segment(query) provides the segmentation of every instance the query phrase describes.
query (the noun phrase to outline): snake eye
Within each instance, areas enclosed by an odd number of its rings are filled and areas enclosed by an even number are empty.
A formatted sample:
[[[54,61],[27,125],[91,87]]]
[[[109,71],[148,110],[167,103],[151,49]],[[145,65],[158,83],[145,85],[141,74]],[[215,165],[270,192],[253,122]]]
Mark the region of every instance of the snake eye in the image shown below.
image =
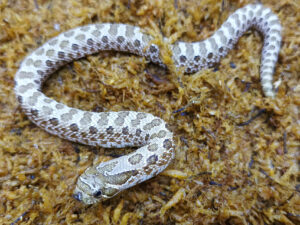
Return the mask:
[[[99,198],[102,194],[101,190],[99,190],[93,194],[94,197]]]

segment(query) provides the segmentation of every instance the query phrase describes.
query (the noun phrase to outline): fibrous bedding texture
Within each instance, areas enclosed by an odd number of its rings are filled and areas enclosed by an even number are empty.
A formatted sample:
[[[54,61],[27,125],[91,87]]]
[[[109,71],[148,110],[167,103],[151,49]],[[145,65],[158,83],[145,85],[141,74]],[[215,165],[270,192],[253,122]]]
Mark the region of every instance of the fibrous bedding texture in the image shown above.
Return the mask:
[[[61,185],[66,186],[65,181],[59,182],[57,167],[71,170],[71,163],[76,173],[65,175],[74,184],[67,185],[70,192],[62,194],[69,202],[67,207],[75,207],[79,213],[73,213],[67,222],[84,223],[110,222],[151,224],[157,214],[156,223],[176,222],[195,223],[218,222],[228,220],[237,223],[249,221],[292,222],[297,218],[297,209],[292,205],[293,212],[276,212],[271,219],[265,219],[263,210],[258,216],[237,214],[224,203],[231,205],[243,204],[243,208],[234,210],[242,212],[251,205],[260,203],[260,198],[245,202],[233,197],[250,190],[244,197],[253,195],[261,185],[268,191],[272,184],[264,185],[266,181],[255,183],[261,174],[282,186],[286,180],[291,184],[297,181],[297,169],[295,159],[298,131],[296,126],[288,127],[283,121],[281,125],[275,123],[279,116],[296,120],[297,111],[296,104],[297,81],[288,99],[283,93],[290,90],[282,87],[282,78],[278,77],[273,89],[272,78],[281,42],[281,27],[277,16],[260,4],[248,5],[236,11],[215,31],[198,42],[193,38],[198,30],[187,30],[186,34],[178,28],[181,23],[189,23],[189,16],[181,13],[192,6],[180,1],[159,3],[170,9],[168,13],[150,3],[125,5],[121,2],[108,4],[106,10],[99,6],[99,14],[107,12],[109,8],[114,12],[109,23],[99,23],[98,15],[90,19],[95,25],[80,26],[65,32],[47,42],[29,55],[23,61],[15,77],[16,97],[27,115],[34,123],[52,133],[69,140],[91,145],[114,148],[133,146],[144,146],[128,154],[122,151],[96,148],[93,152],[83,152],[86,146],[73,144],[66,148],[66,140],[44,152],[55,159],[45,167],[45,173],[35,171],[44,164],[43,151],[38,153],[40,160],[36,162],[35,157],[46,137],[42,137],[32,140],[34,151],[28,145],[27,166],[32,169],[23,171],[12,165],[21,175],[21,182],[15,182],[10,170],[4,168],[3,199],[7,199],[7,194],[11,184],[14,191],[25,189],[29,191],[36,186],[36,197],[28,196],[22,200],[30,204],[30,209],[23,211],[25,219],[5,217],[10,221],[42,221],[46,219],[54,221],[55,213],[52,203],[48,202],[48,210],[53,211],[53,218],[43,215],[34,217],[34,212],[39,212],[37,204],[46,204],[50,194]],[[268,98],[264,98],[257,78],[255,88],[251,88],[252,81],[243,81],[237,74],[233,80],[222,71],[223,63],[216,68],[216,63],[232,49],[238,40],[252,25],[263,34],[264,42],[260,64],[259,58],[252,66],[256,72],[255,76],[259,77],[259,66],[263,92]],[[79,79],[83,86],[71,104],[66,101],[63,105],[63,96],[54,92],[49,93],[51,79],[43,91],[48,97],[41,92],[41,84],[61,66],[74,60],[74,62],[61,70],[56,77],[70,69],[71,73]],[[157,187],[150,196],[154,211],[145,216],[138,215],[136,210],[148,210],[147,191],[139,193],[135,188],[118,195],[112,200],[96,205],[91,212],[71,198],[76,179],[94,159],[94,166],[87,169],[78,181],[75,193],[77,199],[89,204],[114,196],[121,191],[156,175],[167,167],[174,157],[180,167],[173,164],[158,177],[141,185]],[[153,14],[153,21],[141,21],[135,26],[129,25],[118,17],[122,7],[129,13],[134,9],[137,17],[146,14]],[[223,199],[219,209],[223,216],[219,218],[204,210],[210,197]],[[246,70],[253,48],[249,48],[243,67],[238,61],[228,63],[232,69]],[[51,167],[58,184],[54,188],[41,178],[42,174],[49,176]],[[142,209],[132,207],[132,211],[123,208],[132,201],[133,193],[135,201],[144,204]],[[161,35],[155,24],[155,18],[163,18],[165,27]],[[57,80],[64,84],[66,95],[71,91],[66,76]],[[282,166],[274,166],[281,155],[280,160],[288,156],[294,156]],[[95,94],[105,101],[95,104],[91,99],[81,100]],[[43,13],[47,4],[35,2],[34,7]],[[251,140],[251,134],[258,129],[262,129],[256,140]],[[129,52],[146,58],[112,52],[107,50]],[[249,121],[243,122],[240,115],[246,115],[252,110]],[[277,173],[268,171],[266,162],[270,161]],[[290,110],[285,114],[280,104],[283,100]],[[100,51],[105,51],[77,62],[75,60]],[[178,211],[184,204],[190,206],[184,214]],[[60,155],[67,149],[74,148],[74,154]],[[10,43],[10,34],[2,37],[5,45]],[[214,10],[225,5],[209,2]],[[292,187],[286,184],[292,194],[297,189],[297,184]],[[100,210],[104,213],[98,218],[93,210]],[[19,128],[11,133],[23,137]],[[159,66],[147,65],[145,59],[152,61]],[[291,76],[288,82],[293,85],[297,77]],[[1,52],[6,50],[3,59],[11,52],[3,47]],[[199,17],[192,11],[188,10],[190,17]],[[220,191],[227,193],[221,197],[216,195]],[[92,82],[93,73],[99,83]],[[9,68],[9,59],[2,68]],[[14,13],[7,8],[3,6],[5,12]],[[60,30],[61,25],[55,24],[54,28]],[[267,121],[256,121],[263,116]],[[94,151],[100,151],[95,160]],[[57,150],[60,160],[54,157]],[[295,202],[298,196],[290,195]],[[10,150],[1,153],[11,155]],[[23,154],[16,151],[17,158]],[[215,70],[206,70],[214,65]],[[281,140],[276,133],[282,133]],[[109,161],[109,154],[115,158]],[[2,166],[7,167],[7,159]],[[272,173],[280,178],[271,177]],[[41,200],[34,199],[40,195]],[[26,35],[22,43],[26,43]],[[137,109],[131,104],[135,102]],[[67,4],[77,4],[71,1]],[[85,61],[91,61],[89,66]],[[249,187],[244,186],[249,181]],[[115,156],[110,154],[115,151]],[[51,187],[47,196],[46,192]]]
[[[106,23],[104,24],[94,24],[75,28],[59,35],[44,44],[25,58],[15,77],[15,94],[24,111],[33,122],[50,133],[69,140],[85,144],[110,148],[114,147],[143,146],[135,152],[87,169],[79,179],[74,195],[76,199],[87,204],[95,203],[102,199],[113,197],[121,191],[153,177],[166,168],[173,158],[174,152],[173,135],[166,127],[167,125],[164,121],[150,114],[133,111],[105,112],[92,112],[79,110],[57,102],[46,96],[40,91],[42,83],[59,67],[69,62],[97,52],[111,50],[135,53],[145,57],[151,61],[160,65],[164,65],[160,57],[158,45],[151,44],[152,37],[144,33],[137,27],[125,24]],[[271,97],[275,96],[272,84],[274,68],[276,64],[281,42],[281,25],[276,15],[260,4],[250,4],[234,12],[214,35],[203,41],[191,43],[183,42],[178,42],[171,46],[172,56],[174,62],[177,67],[183,67],[186,72],[195,72],[200,69],[208,67],[219,61],[221,56],[225,56],[245,31],[253,26],[262,32],[265,40],[262,52],[261,78],[264,91],[266,96]]]

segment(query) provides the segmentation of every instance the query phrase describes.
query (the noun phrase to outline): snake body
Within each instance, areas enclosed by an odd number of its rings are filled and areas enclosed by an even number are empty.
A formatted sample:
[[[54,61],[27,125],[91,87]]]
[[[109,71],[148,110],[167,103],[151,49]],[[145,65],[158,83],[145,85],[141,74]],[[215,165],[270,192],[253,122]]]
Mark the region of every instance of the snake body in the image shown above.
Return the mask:
[[[89,145],[107,147],[120,147],[136,146],[141,147],[132,153],[88,168],[78,179],[74,194],[75,198],[86,204],[91,204],[114,196],[124,189],[131,187],[156,175],[166,168],[173,158],[175,146],[172,133],[167,129],[166,122],[159,118],[147,113],[131,111],[109,112],[91,112],[69,107],[46,96],[41,91],[41,87],[44,81],[55,71],[63,65],[69,62],[100,51],[107,50],[123,51],[133,53],[142,56],[155,63],[163,65],[159,54],[160,50],[157,45],[152,43],[153,37],[142,32],[139,27],[123,24],[104,23],[87,25],[64,32],[48,41],[25,58],[15,76],[15,92],[17,99],[26,115],[37,125],[50,133],[69,140]],[[273,14],[271,10],[259,4],[252,4],[239,9],[230,16],[225,22],[212,36],[205,40],[193,43],[177,42],[171,46],[174,61],[176,66],[185,68],[186,73],[191,73],[210,66],[215,63],[230,50],[244,32],[251,27],[254,27],[262,33],[264,37],[260,73],[262,86],[265,96],[275,97],[272,82],[272,76],[280,48],[281,38],[281,26],[277,16]]]

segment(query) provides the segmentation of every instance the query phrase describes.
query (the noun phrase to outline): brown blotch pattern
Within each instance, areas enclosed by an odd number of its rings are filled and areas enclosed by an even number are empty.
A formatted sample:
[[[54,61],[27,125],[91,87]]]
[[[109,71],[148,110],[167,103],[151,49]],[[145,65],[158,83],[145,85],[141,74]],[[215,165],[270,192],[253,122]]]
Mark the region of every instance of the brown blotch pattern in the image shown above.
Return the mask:
[[[153,169],[151,166],[147,166],[143,168],[145,173],[148,175],[150,175],[152,173]]]
[[[138,153],[139,154],[136,154],[128,158],[129,163],[133,165],[135,165],[139,163],[140,163],[141,159],[142,161],[143,156],[142,155]]]
[[[152,155],[148,158],[147,158],[146,162],[147,160],[147,164],[155,164],[157,162],[158,158],[158,156],[154,154],[155,155]]]
[[[167,140],[164,140],[163,145],[164,148],[168,150],[171,148],[172,148],[172,141],[169,140],[169,139],[165,139]]]
[[[43,50],[45,49],[41,47],[35,51],[35,54],[39,56],[43,54],[45,50]]]
[[[141,135],[142,131],[141,129],[137,129],[136,132],[136,136],[139,137]]]
[[[127,125],[126,127],[122,128],[122,134],[126,135],[129,134],[129,130]]]
[[[154,132],[150,137],[150,139],[155,139],[157,136],[156,132],[155,134]]]
[[[17,101],[18,99],[19,104],[22,104],[23,100],[22,96],[17,96]]]
[[[160,130],[157,135],[159,138],[164,138],[166,136],[167,132],[164,130]]]
[[[125,41],[125,38],[122,36],[118,36],[117,38],[117,42],[121,44]]]
[[[174,55],[180,55],[181,54],[181,50],[178,43],[175,43],[173,46],[172,51]]]
[[[115,129],[111,126],[109,126],[106,130],[107,134],[113,134],[114,130]]]
[[[144,130],[149,130],[156,126],[159,126],[162,122],[162,120],[160,119],[154,119],[149,123],[148,123],[145,125],[143,127]]]
[[[226,22],[224,25],[229,31],[229,33],[234,33],[234,29],[231,24],[230,22]]]
[[[125,33],[126,37],[132,38],[135,34],[134,33],[134,28],[135,30],[134,26],[128,25],[126,25],[126,29]]]
[[[47,49],[46,55],[49,57],[53,57],[55,53],[55,50],[51,49],[49,49],[48,51]]]
[[[103,36],[101,39],[103,43],[108,43],[108,41],[109,41],[107,36]]]
[[[128,179],[132,177],[132,176],[136,176],[138,173],[138,171],[136,170],[131,170],[133,171],[128,171],[121,173],[118,174],[105,176],[105,180],[109,183],[112,184],[121,185],[126,183]]]
[[[59,103],[55,105],[56,109],[62,109],[66,106],[60,103]],[[51,98],[50,100],[52,100]],[[47,101],[47,103],[48,103],[48,102]]]
[[[150,135],[148,134],[146,134],[145,139],[145,141],[148,141],[150,137]]]
[[[113,36],[114,36],[118,33],[118,29],[119,25],[117,24],[111,24],[109,29],[108,32],[109,33]]]
[[[73,36],[75,32],[73,30],[69,30],[71,31],[68,31],[63,34],[65,37],[69,37]]]
[[[102,33],[98,30],[94,30],[92,33],[92,35],[96,36],[94,37],[99,37],[101,34]]]
[[[194,47],[192,43],[187,43],[186,46],[186,52],[187,58],[192,58],[194,55]]]
[[[32,60],[34,59],[28,58],[25,62],[26,65],[28,66],[32,65],[34,61]]]
[[[72,44],[72,50],[76,50],[75,51],[79,49],[79,48],[78,44]]]
[[[84,26],[80,28],[80,30],[85,32],[89,30],[90,28],[90,26]]]
[[[41,67],[42,63],[42,61],[41,60],[38,60],[34,61],[33,65],[37,68]]]
[[[64,49],[69,45],[69,41],[67,40],[63,40],[60,44],[59,46],[63,49]]]
[[[97,167],[96,169],[98,172],[102,174],[106,172],[110,172],[115,168],[118,163],[119,162],[114,161],[114,162],[109,163],[106,165],[102,167]]]
[[[76,36],[75,39],[79,41],[84,41],[86,37],[84,34],[80,34]]]
[[[92,122],[92,113],[90,112],[84,112],[83,116],[80,121],[80,123],[82,126],[86,126]]]
[[[90,46],[94,45],[94,43],[93,39],[89,38],[87,41],[87,44]]]
[[[31,115],[32,115],[36,117],[39,115],[39,111],[36,109],[31,109],[30,111]]]
[[[141,121],[138,119],[134,119],[132,120],[131,121],[131,125],[134,127],[138,126],[138,124],[139,126]]]
[[[185,55],[181,55],[179,58],[179,59],[181,63],[185,63],[187,59]]]
[[[16,75],[20,77],[18,78],[25,79],[27,78],[32,79],[34,77],[34,73],[33,72],[29,72],[21,71]]]
[[[54,125],[52,126],[57,126],[59,124],[59,120],[57,118],[53,118],[49,120],[50,124]]]
[[[70,121],[72,119],[73,115],[77,113],[79,111],[77,109],[72,108],[72,109],[68,111],[70,112],[61,115],[61,119],[64,121]]]
[[[212,49],[216,50],[217,48],[218,50],[218,46],[214,38],[213,39],[212,37],[208,39],[211,45]]]
[[[151,45],[149,50],[151,53],[155,53],[159,51],[158,50],[156,46],[152,45]]]
[[[154,143],[153,144],[149,144],[147,148],[150,152],[154,152],[158,150],[158,144]]]
[[[46,64],[48,67],[52,67],[53,66],[53,62],[50,60],[46,60]]]
[[[200,58],[200,56],[198,55],[194,57],[194,61],[199,62]]]
[[[34,92],[33,95],[28,98],[28,104],[32,106],[33,106],[37,103],[38,99],[38,97],[42,95],[40,92]]]
[[[61,51],[59,51],[58,54],[58,58],[62,59],[65,58],[65,53]]]
[[[134,46],[136,47],[140,47],[141,45],[140,41],[136,39],[134,42]]]
[[[92,126],[90,126],[89,129],[89,133],[91,134],[95,134],[99,131],[98,130],[96,127]]]
[[[44,113],[48,115],[51,115],[53,113],[53,109],[47,106],[43,106],[42,108]]]
[[[42,76],[44,75],[44,72],[41,70],[37,70],[37,73]]]
[[[122,126],[124,124],[126,116],[127,117],[129,113],[130,112],[125,111],[124,112],[120,112],[119,111],[118,116],[115,120],[114,123],[118,126]]]
[[[53,99],[47,97],[42,100],[46,103],[50,103],[54,101]]]
[[[137,113],[137,119],[139,119],[139,120],[147,118],[147,114],[142,112],[138,112],[140,113]]]
[[[200,53],[202,56],[206,55],[207,51],[205,43],[201,42],[199,44]]]
[[[49,45],[53,46],[57,44],[58,40],[59,39],[55,38],[53,39],[48,42]]]
[[[99,113],[100,118],[97,122],[98,125],[101,126],[106,126],[108,123],[109,112],[104,112],[100,114]]]
[[[69,126],[69,127],[71,131],[76,132],[79,130],[78,125],[74,123]]]

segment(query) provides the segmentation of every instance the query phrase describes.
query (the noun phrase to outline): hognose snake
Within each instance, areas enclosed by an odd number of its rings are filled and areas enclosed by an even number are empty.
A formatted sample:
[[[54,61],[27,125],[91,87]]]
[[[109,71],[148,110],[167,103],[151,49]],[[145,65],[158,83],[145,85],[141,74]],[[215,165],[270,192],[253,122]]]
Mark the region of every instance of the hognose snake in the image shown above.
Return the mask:
[[[140,146],[137,150],[127,155],[88,168],[78,179],[74,194],[75,198],[87,204],[92,204],[101,200],[113,197],[121,191],[144,181],[156,175],[166,168],[174,156],[174,147],[173,134],[167,129],[166,124],[163,120],[148,113],[129,111],[96,113],[69,107],[46,96],[41,92],[42,83],[55,71],[63,65],[74,60],[99,51],[107,50],[124,51],[143,56],[155,63],[163,65],[159,55],[160,51],[157,45],[151,43],[153,37],[142,32],[139,27],[123,24],[103,23],[105,24],[93,24],[75,28],[65,32],[53,38],[34,51],[25,58],[15,76],[15,94],[23,110],[34,123],[50,133],[69,140],[85,144],[110,148],[115,147]],[[281,26],[277,16],[272,13],[270,9],[258,4],[252,4],[239,9],[230,16],[225,22],[212,36],[205,40],[193,43],[177,42],[171,46],[174,61],[176,66],[185,68],[185,72],[190,73],[206,68],[219,61],[233,46],[242,34],[251,27],[254,27],[262,33],[264,37],[260,72],[262,87],[265,95],[271,97],[275,96],[272,84],[272,77],[280,48],[281,38]]]

